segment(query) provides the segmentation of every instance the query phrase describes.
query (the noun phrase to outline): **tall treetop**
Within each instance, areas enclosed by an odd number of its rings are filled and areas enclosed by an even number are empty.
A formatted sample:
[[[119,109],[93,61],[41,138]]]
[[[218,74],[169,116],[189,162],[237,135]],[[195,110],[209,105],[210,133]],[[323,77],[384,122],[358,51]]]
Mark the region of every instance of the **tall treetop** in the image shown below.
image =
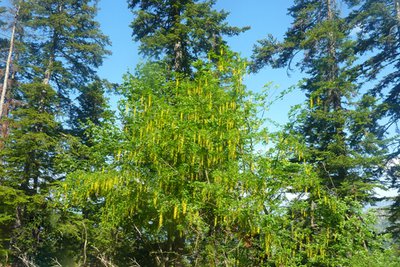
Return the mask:
[[[190,73],[191,64],[198,59],[204,57],[211,51],[217,52],[220,46],[225,43],[222,38],[224,36],[234,36],[248,29],[229,26],[226,21],[228,13],[224,11],[218,11],[213,8],[215,1],[211,0],[202,1],[196,0],[168,0],[164,1],[150,0],[129,0],[129,7],[134,11],[135,17],[131,25],[133,32],[134,41],[140,41],[140,53],[151,58],[164,58],[169,64],[172,69],[181,72]]]
[[[95,19],[97,12],[97,1],[83,0],[59,0],[55,1],[49,0],[40,1],[36,0],[30,0],[25,3],[29,5],[30,17],[25,23],[27,27],[30,31],[30,35],[23,36],[27,47],[28,47],[26,55],[21,58],[21,67],[26,71],[22,74],[25,78],[32,79],[41,79],[46,83],[52,82],[61,90],[77,89],[80,85],[91,81],[96,77],[96,73],[95,69],[101,65],[104,57],[110,52],[106,48],[110,43],[109,39],[101,32],[99,23]]]

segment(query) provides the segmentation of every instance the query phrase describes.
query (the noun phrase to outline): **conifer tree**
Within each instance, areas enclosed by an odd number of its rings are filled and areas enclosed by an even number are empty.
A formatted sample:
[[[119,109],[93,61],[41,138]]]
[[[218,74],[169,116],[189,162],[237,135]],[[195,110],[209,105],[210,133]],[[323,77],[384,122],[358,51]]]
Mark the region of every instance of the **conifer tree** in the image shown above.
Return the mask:
[[[50,86],[36,83],[22,86],[20,100],[24,102],[24,106],[13,112],[10,135],[4,140],[4,147],[0,153],[2,163],[1,182],[4,199],[9,200],[1,204],[12,208],[2,215],[9,218],[1,223],[2,229],[9,229],[6,233],[2,249],[8,250],[8,259],[14,264],[23,261],[33,262],[33,256],[39,252],[42,245],[43,231],[49,219],[48,214],[46,197],[51,182],[57,179],[57,172],[54,165],[54,160],[62,138],[59,124],[55,122],[56,94]]]
[[[383,129],[375,132],[382,136],[395,134],[397,136],[393,141],[390,147],[391,153],[388,157],[386,169],[391,181],[392,187],[400,190],[399,169],[398,159],[400,155],[400,145],[398,125],[400,117],[400,57],[400,1],[396,0],[373,1],[369,0],[360,0],[356,1],[349,1],[353,8],[353,12],[349,16],[349,23],[358,28],[356,52],[365,58],[360,65],[360,82],[364,82],[368,90],[368,94],[376,96],[383,99],[379,106],[377,113],[376,120],[385,121]],[[392,231],[398,236],[400,236],[400,212],[399,208],[400,198],[400,193],[393,202],[391,213],[391,220],[393,224]]]
[[[214,10],[213,7],[215,0],[170,0],[166,1],[144,0],[129,0],[129,7],[135,11],[135,18],[131,25],[133,32],[134,40],[140,42],[140,52],[146,56],[156,59],[162,58],[166,60],[171,70],[186,73],[190,73],[193,62],[200,58],[207,56],[210,51],[218,52],[220,47],[224,44],[223,36],[232,36],[237,35],[247,29],[229,26],[225,21],[228,15],[227,12]]]
[[[77,89],[82,85],[92,80],[96,77],[96,68],[100,66],[105,55],[109,53],[105,48],[109,43],[108,38],[101,33],[98,22],[94,21],[97,13],[97,5],[85,0],[53,1],[37,1],[33,0],[28,3],[31,5],[31,15],[29,23],[26,24],[32,32],[39,34],[45,32],[47,36],[38,40],[25,39],[29,49],[29,55],[25,60],[32,60],[31,64],[22,64],[25,68],[26,73],[23,77],[34,77],[41,80],[45,84],[53,82],[58,90],[63,91]]]
[[[40,81],[44,84],[50,84],[57,89],[60,99],[60,106],[65,115],[63,119],[72,125],[78,123],[73,121],[73,113],[78,107],[74,106],[73,98],[75,93],[97,79],[96,68],[101,65],[104,56],[110,53],[105,49],[109,43],[108,38],[102,34],[95,19],[97,11],[97,4],[90,1],[80,1],[76,0],[66,1],[42,1],[31,0],[27,1],[13,1],[14,8],[20,11],[17,32],[13,39],[18,40],[18,48],[10,54],[13,68],[12,77],[13,83],[28,83]],[[7,106],[13,101],[13,95],[17,95],[18,88],[6,90],[8,95]]]
[[[87,85],[82,86],[79,90],[80,94],[77,98],[78,104],[73,113],[71,126],[73,135],[79,137],[85,145],[90,145],[91,139],[89,135],[88,130],[91,126],[100,126],[102,121],[110,117],[111,114],[109,114],[107,100],[105,97],[106,90],[110,91],[115,86],[110,84],[104,80],[97,79],[91,83]]]
[[[2,195],[7,200],[1,208],[4,214],[0,223],[3,231],[1,235],[2,249],[6,254],[3,259],[7,259],[14,264],[33,262],[42,266],[49,266],[54,258],[60,259],[72,252],[67,249],[75,249],[79,256],[79,238],[75,238],[80,232],[73,229],[76,222],[81,228],[81,222],[68,221],[75,217],[70,213],[63,213],[52,206],[53,196],[49,189],[54,182],[63,178],[67,171],[74,170],[85,162],[83,141],[84,134],[68,127],[65,123],[57,122],[56,115],[66,120],[74,127],[78,126],[77,118],[68,114],[60,113],[60,109],[72,113],[77,110],[82,113],[78,119],[87,122],[92,116],[98,122],[100,114],[93,114],[84,105],[76,107],[72,104],[74,95],[77,91],[82,90],[82,95],[86,94],[84,88],[97,79],[96,68],[101,64],[104,56],[109,52],[105,50],[108,40],[99,30],[99,25],[95,20],[97,3],[89,1],[13,1],[13,5],[21,7],[16,36],[19,45],[13,52],[13,72],[11,76],[14,84],[7,92],[7,103],[16,102],[20,103],[17,108],[7,110],[7,116],[1,121],[2,126],[7,125],[8,138],[1,138],[4,148],[1,152],[2,167],[0,171]],[[94,86],[91,94],[100,99],[103,92],[100,86]],[[59,237],[56,231],[63,231],[64,237]],[[76,134],[79,138],[72,137],[68,133]],[[99,105],[103,105],[105,100],[101,100]]]
[[[25,2],[21,9],[25,16],[22,23],[23,33],[19,38],[19,42],[23,45],[18,54],[18,59],[14,64],[19,67],[15,78],[21,83],[40,82],[51,85],[56,88],[60,99],[60,107],[66,115],[63,120],[73,124],[69,115],[74,112],[73,95],[80,89],[97,79],[96,68],[102,64],[103,58],[110,52],[105,49],[109,43],[108,38],[101,33],[98,22],[94,19],[97,13],[97,4],[90,1],[71,0],[67,1],[42,1],[30,0]]]
[[[359,95],[359,88],[356,83],[357,73],[352,66],[355,59],[353,42],[349,36],[351,29],[341,17],[335,0],[315,1],[306,1],[295,1],[294,6],[289,9],[289,14],[294,18],[293,27],[288,30],[282,43],[278,42],[271,36],[267,39],[260,42],[254,51],[254,58],[253,70],[256,71],[265,65],[270,65],[275,68],[288,66],[297,54],[301,54],[302,58],[296,65],[307,75],[300,88],[305,91],[309,104],[307,109],[303,111],[299,118],[301,122],[296,127],[303,135],[308,148],[306,160],[318,166],[320,176],[325,178],[325,185],[338,193],[342,197],[346,196],[360,200],[367,200],[371,195],[376,182],[376,175],[375,171],[382,159],[376,151],[381,151],[378,141],[372,131],[377,125],[371,112],[376,101],[373,97],[366,96],[358,100],[354,97]]]

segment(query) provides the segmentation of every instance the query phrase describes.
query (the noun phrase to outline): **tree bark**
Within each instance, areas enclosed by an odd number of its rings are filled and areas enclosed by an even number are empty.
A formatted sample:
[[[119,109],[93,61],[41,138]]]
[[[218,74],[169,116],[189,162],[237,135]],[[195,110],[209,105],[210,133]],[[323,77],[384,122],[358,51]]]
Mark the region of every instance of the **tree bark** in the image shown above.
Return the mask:
[[[396,17],[398,24],[400,24],[400,0],[393,0],[395,1],[394,5],[395,3]]]
[[[170,15],[172,23],[172,27],[175,32],[176,38],[175,42],[173,44],[173,62],[174,70],[178,72],[183,72],[185,67],[184,64],[184,46],[181,35],[181,32],[178,30],[181,23],[181,18],[182,6],[183,4],[178,1],[172,1],[171,6],[171,11]]]
[[[175,56],[174,61],[174,67],[175,71],[181,72],[183,68],[183,54],[182,43],[181,41],[177,41],[174,46],[174,52]]]
[[[14,50],[15,35],[18,18],[20,8],[20,4],[17,8],[12,29],[12,34],[11,34],[9,51],[6,63],[6,65],[4,77],[2,90],[0,100],[0,120],[3,116],[5,103],[5,98],[8,87],[8,78],[10,74],[10,70],[12,59],[12,57]]]
[[[53,34],[52,41],[52,45],[50,53],[49,59],[46,70],[45,70],[43,82],[44,85],[48,85],[50,82],[55,56],[55,52],[57,44],[57,36],[55,32]]]

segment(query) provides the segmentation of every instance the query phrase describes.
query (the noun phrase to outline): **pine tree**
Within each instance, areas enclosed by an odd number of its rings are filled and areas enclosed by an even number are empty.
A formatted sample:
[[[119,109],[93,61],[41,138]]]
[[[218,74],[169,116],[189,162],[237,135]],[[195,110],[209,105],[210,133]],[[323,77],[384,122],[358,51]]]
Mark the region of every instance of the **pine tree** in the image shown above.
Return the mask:
[[[191,72],[192,65],[197,59],[206,57],[210,51],[218,52],[220,47],[225,43],[222,38],[224,35],[229,36],[237,35],[248,28],[229,27],[225,22],[229,13],[222,11],[217,11],[212,8],[216,0],[208,0],[204,1],[194,0],[170,0],[166,1],[144,0],[129,0],[129,7],[135,11],[135,18],[131,25],[135,41],[141,42],[140,52],[146,56],[157,59],[164,58],[168,63],[170,69],[180,72],[187,73]]]

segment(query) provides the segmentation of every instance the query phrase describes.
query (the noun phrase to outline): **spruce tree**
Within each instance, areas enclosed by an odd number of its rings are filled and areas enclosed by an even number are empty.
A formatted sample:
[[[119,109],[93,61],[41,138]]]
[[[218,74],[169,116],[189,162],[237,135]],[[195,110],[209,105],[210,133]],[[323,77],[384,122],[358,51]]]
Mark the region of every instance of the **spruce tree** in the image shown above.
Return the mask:
[[[392,153],[388,156],[386,169],[388,170],[387,174],[393,188],[400,190],[399,173],[399,166],[398,159],[400,155],[400,150],[398,134],[400,134],[398,125],[400,117],[400,49],[400,1],[396,0],[373,1],[369,0],[360,0],[356,1],[348,1],[352,4],[353,10],[349,15],[348,22],[358,28],[356,52],[362,56],[363,60],[360,66],[360,82],[363,82],[368,90],[367,94],[381,98],[383,100],[380,104],[377,110],[376,120],[384,124],[383,130],[376,131],[377,135],[395,137],[389,147]],[[394,200],[391,211],[392,231],[397,237],[400,236],[400,193]]]
[[[22,25],[23,33],[19,38],[22,47],[18,54],[18,59],[15,63],[18,67],[16,78],[20,83],[40,82],[51,85],[56,89],[60,99],[60,107],[65,115],[63,119],[71,124],[75,123],[71,119],[72,114],[75,109],[73,100],[74,96],[80,89],[97,79],[96,68],[102,64],[103,58],[110,52],[105,49],[109,43],[108,38],[101,33],[99,24],[95,19],[97,12],[97,4],[90,1],[71,0],[67,1],[42,1],[30,0],[25,2],[21,8],[25,15]]]
[[[78,137],[82,140],[83,144],[90,146],[91,139],[89,135],[88,130],[91,126],[100,126],[102,122],[111,116],[111,115],[108,109],[107,98],[106,100],[105,95],[106,91],[110,91],[115,86],[110,84],[104,80],[97,79],[89,84],[83,86],[79,89],[80,93],[77,99],[78,104],[74,111],[72,115],[72,124],[71,126],[73,135]]]
[[[325,178],[325,185],[343,197],[349,197],[360,200],[367,200],[372,194],[372,190],[376,183],[376,176],[375,169],[379,166],[380,162],[378,141],[372,131],[377,126],[371,112],[376,102],[373,97],[355,98],[359,95],[359,88],[356,83],[357,73],[353,67],[355,58],[354,51],[354,43],[350,37],[351,29],[341,17],[335,0],[317,1],[295,1],[294,6],[289,9],[289,13],[294,19],[293,26],[286,32],[284,41],[280,43],[271,36],[267,39],[259,42],[254,51],[254,62],[252,67],[255,72],[266,64],[276,68],[286,66],[291,67],[290,63],[299,52],[302,58],[296,63],[299,69],[305,73],[306,77],[300,86],[307,96],[308,107],[299,115],[300,123],[294,127],[303,134],[308,150],[305,159],[317,166],[320,176]]]
[[[14,24],[17,28],[16,34],[11,41],[17,41],[18,45],[10,54],[10,63],[12,60],[12,70],[9,74],[13,84],[20,83],[42,82],[44,84],[50,84],[57,89],[60,99],[60,107],[64,112],[63,120],[72,125],[77,124],[73,120],[73,112],[80,107],[75,107],[73,99],[79,90],[98,79],[95,69],[102,64],[103,58],[110,52],[105,49],[109,43],[108,38],[102,34],[95,19],[97,12],[97,4],[90,1],[80,1],[76,0],[66,1],[42,1],[30,0],[28,1],[12,1],[13,8],[19,10],[18,22],[16,19]],[[13,89],[3,90],[6,101],[1,106],[8,110],[11,103],[15,104],[13,100],[13,95],[18,95],[18,86]]]
[[[13,112],[13,116],[10,120],[11,133],[4,141],[4,147],[0,153],[2,163],[1,182],[4,198],[9,200],[2,204],[13,208],[2,215],[8,217],[7,221],[2,221],[2,229],[9,229],[6,233],[2,249],[8,250],[8,258],[13,265],[23,261],[33,262],[35,254],[40,251],[44,237],[42,231],[47,230],[45,226],[49,221],[46,197],[51,183],[57,179],[57,172],[54,165],[54,159],[62,139],[59,124],[55,122],[56,94],[50,86],[36,83],[22,86],[20,100],[24,102],[24,106]]]
[[[225,21],[228,15],[227,12],[214,10],[213,7],[216,1],[212,0],[201,1],[197,0],[170,0],[166,1],[144,0],[129,0],[129,7],[134,10],[135,18],[131,25],[133,32],[134,40],[140,42],[140,52],[144,55],[156,59],[162,58],[166,60],[171,70],[190,74],[193,62],[200,58],[204,58],[211,51],[218,52],[220,48],[224,43],[223,36],[235,36],[247,29],[229,26]]]

